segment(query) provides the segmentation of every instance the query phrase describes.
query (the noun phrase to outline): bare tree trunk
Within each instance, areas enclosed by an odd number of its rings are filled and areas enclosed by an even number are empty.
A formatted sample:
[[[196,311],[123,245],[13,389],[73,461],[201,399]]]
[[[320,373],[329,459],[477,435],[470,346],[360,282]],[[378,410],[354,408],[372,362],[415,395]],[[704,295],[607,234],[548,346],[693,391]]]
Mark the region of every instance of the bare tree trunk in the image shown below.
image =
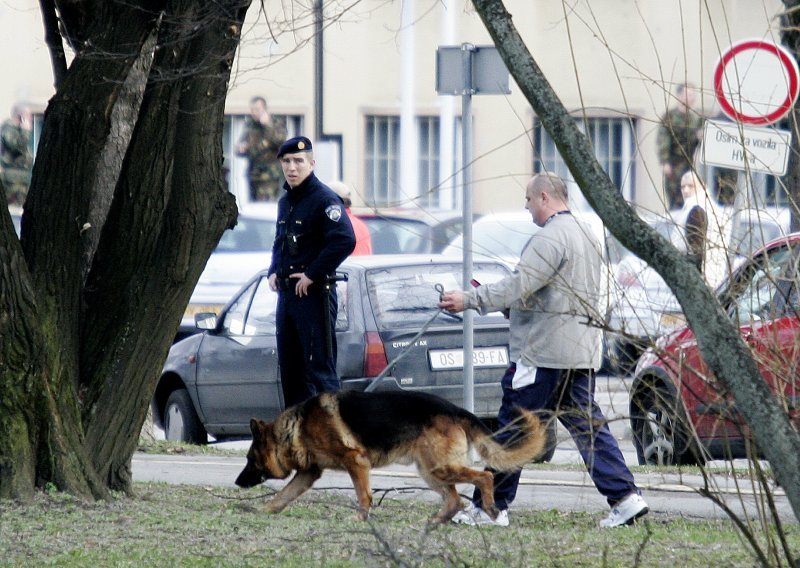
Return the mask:
[[[224,185],[221,146],[224,104],[233,58],[249,0],[224,0],[217,2],[142,0],[122,3],[87,0],[81,3],[57,3],[78,53],[47,110],[23,222],[21,247],[6,215],[0,227],[0,390],[0,497],[25,497],[46,483],[83,497],[107,497],[110,489],[130,489],[130,465],[158,372],[195,284],[210,253],[224,230],[236,223],[236,202]],[[134,93],[128,109],[138,108],[134,63],[143,61],[143,45],[159,30],[160,43],[139,112],[120,113],[118,102],[124,93]],[[133,117],[136,125],[128,135],[119,126]],[[105,205],[100,196],[114,197]]]
[[[487,28],[511,73],[557,146],[582,192],[609,229],[621,243],[651,265],[662,277],[676,295],[697,338],[702,356],[714,373],[731,392],[740,410],[752,428],[758,446],[770,462],[777,478],[786,491],[796,516],[800,517],[800,437],[768,388],[738,331],[692,264],[663,238],[645,224],[628,205],[595,158],[590,144],[579,130],[549,84],[515,28],[511,17],[500,0],[473,0],[473,4]]]
[[[159,43],[172,46],[157,56],[110,215],[87,284],[82,360],[87,362],[81,370],[81,381],[86,393],[83,410],[87,445],[93,448],[93,460],[112,488],[126,490],[130,482],[129,465],[161,366],[195,282],[223,231],[236,223],[237,211],[235,200],[223,185],[221,140],[224,120],[224,103],[233,55],[246,9],[240,2],[228,2],[229,16],[218,3],[175,2],[177,14],[167,12]]]

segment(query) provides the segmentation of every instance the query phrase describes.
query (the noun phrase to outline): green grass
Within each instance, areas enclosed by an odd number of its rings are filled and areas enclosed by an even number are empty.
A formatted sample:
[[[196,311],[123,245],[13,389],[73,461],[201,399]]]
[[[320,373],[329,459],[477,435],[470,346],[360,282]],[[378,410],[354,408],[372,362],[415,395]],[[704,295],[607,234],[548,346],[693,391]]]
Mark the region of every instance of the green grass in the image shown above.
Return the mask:
[[[264,514],[256,509],[271,492],[267,487],[245,490],[137,483],[135,497],[120,497],[108,502],[85,503],[65,495],[40,493],[28,504],[0,500],[0,566],[398,566],[636,566],[753,566],[756,562],[729,521],[698,521],[651,514],[634,527],[610,530],[597,529],[597,514],[513,510],[509,529],[471,527],[452,525],[427,527],[427,519],[437,505],[429,501],[382,499],[376,494],[376,506],[369,522],[355,522],[352,496],[339,492],[313,490],[279,515]],[[786,527],[791,548],[800,551],[800,526],[793,524]]]

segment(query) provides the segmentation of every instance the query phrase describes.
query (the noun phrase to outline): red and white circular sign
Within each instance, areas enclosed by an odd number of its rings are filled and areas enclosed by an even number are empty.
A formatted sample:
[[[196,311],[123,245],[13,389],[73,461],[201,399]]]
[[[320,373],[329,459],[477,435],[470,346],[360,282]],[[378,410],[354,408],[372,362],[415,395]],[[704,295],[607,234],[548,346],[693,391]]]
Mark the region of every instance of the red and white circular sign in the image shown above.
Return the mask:
[[[737,42],[722,54],[715,68],[714,79],[715,95],[724,113],[733,120],[752,125],[762,125],[774,123],[786,115],[791,109],[797,97],[800,86],[800,75],[797,62],[788,50],[773,43],[756,39]]]

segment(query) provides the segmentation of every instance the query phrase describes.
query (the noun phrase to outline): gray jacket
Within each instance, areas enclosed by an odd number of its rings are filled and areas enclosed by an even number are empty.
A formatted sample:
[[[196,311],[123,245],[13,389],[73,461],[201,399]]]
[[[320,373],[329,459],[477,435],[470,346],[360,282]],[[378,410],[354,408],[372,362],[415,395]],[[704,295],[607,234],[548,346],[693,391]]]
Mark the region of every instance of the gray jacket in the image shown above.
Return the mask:
[[[465,306],[485,313],[510,307],[510,359],[528,366],[565,369],[572,368],[600,368],[602,333],[598,323],[604,321],[600,303],[603,287],[601,246],[590,227],[570,214],[560,214],[550,218],[544,227],[534,234],[524,249],[514,273],[499,281],[466,292]]]

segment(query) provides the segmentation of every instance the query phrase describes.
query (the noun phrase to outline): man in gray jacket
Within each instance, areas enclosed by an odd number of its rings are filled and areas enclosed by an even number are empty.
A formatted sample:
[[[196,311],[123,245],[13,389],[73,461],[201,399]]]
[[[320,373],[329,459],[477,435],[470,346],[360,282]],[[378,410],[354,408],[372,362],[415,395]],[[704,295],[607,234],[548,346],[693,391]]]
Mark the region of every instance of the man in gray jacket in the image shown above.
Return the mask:
[[[450,291],[445,293],[439,306],[454,313],[470,308],[483,312],[510,309],[510,358],[512,363],[502,379],[503,397],[498,416],[500,430],[495,436],[498,441],[506,442],[516,434],[514,427],[507,428],[515,419],[514,407],[518,406],[539,412],[542,418],[557,417],[572,435],[595,485],[613,509],[599,524],[604,527],[626,526],[649,511],[594,398],[594,374],[601,362],[601,329],[594,323],[602,319],[600,308],[602,261],[601,246],[590,228],[570,214],[566,183],[554,174],[545,173],[533,176],[526,188],[526,207],[540,229],[529,241],[513,274],[497,282],[467,291]],[[471,505],[452,519],[457,523],[508,526],[508,507],[515,497],[521,471],[495,475],[495,501],[500,512],[495,520],[479,508],[480,494],[476,489]]]

